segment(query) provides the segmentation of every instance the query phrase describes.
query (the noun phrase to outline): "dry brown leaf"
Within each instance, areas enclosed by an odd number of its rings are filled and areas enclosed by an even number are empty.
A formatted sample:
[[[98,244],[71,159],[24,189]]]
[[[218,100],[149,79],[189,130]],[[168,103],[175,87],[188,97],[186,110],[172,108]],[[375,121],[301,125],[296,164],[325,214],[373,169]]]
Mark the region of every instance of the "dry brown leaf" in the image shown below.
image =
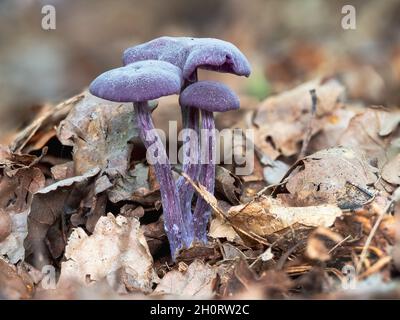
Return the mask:
[[[12,177],[5,176],[0,176],[0,202],[1,214],[6,214],[11,220],[11,231],[6,238],[0,242],[0,255],[5,256],[10,262],[15,263],[24,259],[25,255],[24,240],[28,233],[27,218],[31,209],[31,205],[32,193],[36,192],[39,188],[43,187],[45,183],[45,178],[40,169],[35,167],[19,169]]]
[[[267,98],[260,106],[257,111],[254,118],[254,124],[257,126],[255,134],[255,144],[264,153],[274,160],[281,154],[285,156],[292,156],[299,152],[300,148],[300,142],[304,139],[311,111],[311,99],[309,91],[315,88],[318,99],[317,116],[313,124],[313,134],[323,129],[325,124],[336,109],[340,108],[341,104],[338,102],[344,92],[344,88],[340,83],[335,80],[331,80],[325,81],[317,80],[312,82],[306,83],[290,91],[285,92],[281,94]]]
[[[74,164],[73,160],[68,162],[56,165],[52,167],[51,166],[51,171],[52,175],[55,180],[62,180],[73,177],[75,175],[74,168]]]
[[[235,175],[228,170],[220,166],[216,166],[215,187],[215,192],[222,196],[226,199],[232,204],[240,204],[239,199],[242,192],[242,184],[240,179]]]
[[[303,206],[325,204],[336,204],[343,209],[350,209],[359,207],[372,198],[372,191],[368,191],[368,186],[374,183],[378,179],[374,173],[375,169],[366,162],[364,158],[351,149],[345,148],[330,148],[332,149],[323,150],[306,157],[294,165],[288,178],[285,186],[289,194],[278,194],[278,197],[291,205],[298,206]]]
[[[135,201],[143,205],[154,205],[155,202],[160,199],[158,182],[155,182],[154,173],[150,167],[142,163],[137,163],[134,168],[125,175],[120,177],[114,181],[114,187],[109,189],[108,190],[108,198],[114,203],[125,200]]]
[[[110,212],[108,215],[99,219],[92,235],[88,236],[84,230],[76,227],[70,236],[65,251],[65,255],[66,261],[62,263],[59,284],[60,286],[65,281],[75,280],[82,284],[89,284],[93,281],[96,282],[106,278],[111,286],[121,291],[121,286],[129,287],[130,290],[137,289],[146,292],[150,292],[154,283],[159,280],[153,268],[153,260],[150,254],[148,246],[142,231],[141,231],[139,221],[135,218],[127,218],[122,216],[114,217]],[[118,283],[118,273],[124,272],[126,277],[127,283]]]
[[[358,114],[363,112],[365,108],[361,108],[357,106],[347,104],[340,109],[336,109],[327,119],[322,130],[315,135],[311,140],[309,145],[309,149],[310,153],[316,152],[320,150],[338,146],[339,144],[339,140],[344,133],[348,128],[350,122],[352,118]]]
[[[135,123],[133,107],[132,103],[116,103],[97,98],[85,91],[83,100],[77,103],[65,120],[61,121],[57,133],[58,137],[62,144],[73,147],[73,157],[75,168],[75,174],[81,175],[96,167],[101,168],[102,173],[106,174],[110,182],[107,190],[112,190],[112,186],[117,185],[123,186],[131,177],[129,170],[130,160],[130,156],[132,151],[134,138],[139,137]],[[116,203],[115,195],[109,198]]]
[[[32,151],[41,149],[50,139],[56,135],[54,128],[63,119],[64,119],[71,110],[79,101],[83,99],[84,94],[79,94],[75,96],[57,105],[58,106],[45,105],[32,122],[32,123],[16,136],[10,148],[15,153],[19,153],[23,152],[28,153]]]
[[[296,228],[296,224],[312,227],[320,227],[318,226],[328,227],[332,226],[337,217],[341,216],[342,212],[337,206],[331,205],[325,205],[302,207],[285,207],[277,200],[271,198],[263,197],[258,201],[254,201],[247,205],[242,205],[231,207],[227,214],[230,220],[230,222],[263,237],[267,236],[284,229],[289,228]]]
[[[58,223],[63,215],[70,214],[79,208],[82,200],[88,193],[83,191],[87,188],[90,181],[93,177],[99,173],[100,168],[94,168],[83,175],[74,177],[59,181],[37,191],[33,197],[30,214],[28,218],[28,236],[25,242],[25,246],[27,254],[34,265],[40,267],[45,264],[49,263],[48,250],[53,254],[58,253],[52,258],[57,258],[63,251],[65,244],[63,235],[59,233],[60,227]],[[46,245],[46,240],[50,235],[54,235],[55,231],[59,235],[47,242],[50,246]],[[48,233],[51,227],[56,225],[57,229],[53,229],[51,234]]]
[[[191,298],[204,299],[213,297],[215,288],[214,288],[217,275],[217,271],[215,266],[211,266],[198,260],[196,260],[191,263],[186,271],[182,272],[175,270],[168,272],[161,280],[159,284],[154,291],[152,295],[170,295]]]
[[[233,206],[226,212],[219,206],[216,198],[206,190],[204,186],[195,184],[186,174],[182,175],[191,183],[198,194],[206,201],[222,220],[229,223],[235,231],[263,244],[268,244],[264,237],[287,228],[295,228],[296,225],[303,226],[316,227],[320,226],[329,227],[335,222],[336,218],[342,215],[341,209],[334,205],[325,205],[302,207],[293,207],[283,206],[281,201],[265,196],[243,205]],[[216,220],[213,228],[221,228],[213,231],[215,237],[226,237],[235,238],[231,230]]]
[[[400,111],[394,111],[390,112],[383,109],[375,109],[369,108],[364,112],[352,118],[347,129],[343,134],[338,141],[338,144],[352,149],[358,152],[362,152],[365,156],[367,161],[380,169],[389,160],[387,153],[391,142],[395,137],[399,137],[399,130],[396,130],[400,115]]]
[[[400,185],[400,154],[396,156],[383,166],[382,173],[382,178],[388,182],[396,185]]]
[[[229,241],[241,244],[243,242],[237,233],[228,221],[224,220],[219,216],[215,216],[211,221],[209,231],[209,236],[216,239],[219,238],[225,238]]]
[[[25,271],[21,269],[9,264],[4,260],[0,258],[0,299],[27,299],[31,298],[34,291],[33,282]]]

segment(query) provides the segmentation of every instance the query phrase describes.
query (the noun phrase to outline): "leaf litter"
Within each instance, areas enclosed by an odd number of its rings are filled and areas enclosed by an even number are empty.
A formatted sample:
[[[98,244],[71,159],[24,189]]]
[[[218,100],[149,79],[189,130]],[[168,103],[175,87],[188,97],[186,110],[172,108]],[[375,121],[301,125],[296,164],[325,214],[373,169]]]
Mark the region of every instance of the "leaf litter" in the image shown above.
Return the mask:
[[[360,288],[365,281],[374,281],[368,296],[376,295],[380,288],[396,296],[392,288],[398,288],[399,258],[398,216],[400,211],[395,191],[399,185],[400,118],[398,109],[355,104],[347,100],[345,93],[350,77],[342,83],[334,78],[313,80],[290,90],[269,97],[260,103],[250,99],[243,110],[229,113],[227,120],[219,115],[216,122],[226,128],[255,129],[255,171],[247,176],[233,174],[238,164],[221,164],[217,169],[215,195],[209,193],[196,181],[191,181],[197,193],[211,205],[213,214],[209,230],[209,245],[197,245],[183,252],[175,265],[170,261],[167,239],[164,232],[159,190],[153,168],[145,162],[145,153],[137,134],[132,106],[98,99],[84,92],[55,106],[45,105],[28,126],[15,136],[11,145],[0,147],[0,296],[7,298],[79,298],[83,297],[156,298],[250,298],[343,297],[344,266],[358,266]],[[56,287],[49,290],[42,287],[42,268],[49,265],[56,269]],[[312,104],[310,90],[315,90],[317,105],[315,116],[311,123]],[[226,145],[239,153],[243,145]],[[353,291],[346,296],[357,297],[361,291]],[[309,142],[305,135],[310,127]],[[301,149],[308,151],[300,157]]]

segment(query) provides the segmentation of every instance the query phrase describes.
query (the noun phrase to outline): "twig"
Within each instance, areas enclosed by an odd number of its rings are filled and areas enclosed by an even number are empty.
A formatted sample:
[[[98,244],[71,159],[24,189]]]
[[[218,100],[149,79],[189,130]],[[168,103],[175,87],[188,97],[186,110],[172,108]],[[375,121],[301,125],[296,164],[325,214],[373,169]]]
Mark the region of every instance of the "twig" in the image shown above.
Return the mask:
[[[230,224],[235,231],[241,233],[254,240],[266,246],[270,246],[270,243],[262,237],[250,230],[247,230],[239,226],[232,222],[230,218],[219,208],[214,197],[211,193],[210,193],[200,184],[196,183],[185,173],[179,170],[181,175],[190,183],[198,194],[200,196],[206,201],[217,214],[219,214],[222,219]],[[214,199],[215,201],[210,201],[210,198]]]
[[[317,106],[317,101],[316,90],[312,88],[309,92],[311,96],[312,104],[311,109],[310,120],[309,120],[306,133],[298,159],[299,159],[303,158],[306,154],[307,150],[312,134],[313,125],[316,114]]]
[[[347,183],[356,188],[360,191],[364,193],[365,194],[370,197],[370,200],[367,201],[369,201],[374,199],[377,193],[371,192],[365,188],[350,181],[346,180],[346,184]],[[364,205],[366,204],[365,202]]]
[[[377,272],[387,265],[393,259],[389,256],[385,256],[377,261],[377,262],[370,267],[363,273],[357,278],[362,279],[363,279]]]
[[[390,208],[393,203],[392,199],[386,206],[383,210],[378,209],[379,215],[372,229],[371,230],[369,235],[366,241],[362,251],[360,255],[360,259],[358,263],[356,268],[356,272],[359,273],[361,269],[367,254],[368,250],[368,249],[375,234],[386,213],[388,212]],[[378,207],[376,206],[376,208],[380,208]]]
[[[329,250],[328,254],[330,254],[336,249],[349,239],[351,236],[352,235],[348,235],[348,236],[344,238],[344,239],[339,242],[333,247]]]
[[[284,182],[280,182],[282,183],[274,184],[270,185],[265,187],[256,193],[256,195],[251,200],[244,204],[244,206],[240,209],[240,213],[241,212],[247,208],[250,204],[255,203],[253,202],[257,200],[269,189],[271,189],[284,184]]]
[[[300,240],[299,242],[290,248],[281,256],[276,265],[276,270],[281,270],[283,267],[286,261],[293,252],[301,246],[305,244],[306,242],[306,240]]]

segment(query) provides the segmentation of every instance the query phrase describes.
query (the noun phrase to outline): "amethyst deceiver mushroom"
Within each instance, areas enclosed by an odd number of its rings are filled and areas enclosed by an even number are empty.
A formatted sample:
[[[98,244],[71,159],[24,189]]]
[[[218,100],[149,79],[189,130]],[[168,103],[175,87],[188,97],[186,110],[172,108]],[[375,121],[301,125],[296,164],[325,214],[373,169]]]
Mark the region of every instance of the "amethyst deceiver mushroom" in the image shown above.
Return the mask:
[[[195,77],[198,68],[244,76],[249,76],[251,71],[250,64],[244,55],[236,46],[229,42],[213,38],[174,37],[164,36],[136,46],[126,49],[123,55],[123,61],[124,65],[143,60],[159,60],[169,62],[181,68],[184,79],[190,82],[197,81]]]
[[[221,72],[230,73],[240,76],[249,76],[251,72],[250,64],[244,55],[237,47],[230,43],[222,40],[212,38],[168,37],[164,36],[136,46],[126,49],[123,55],[123,63],[126,65],[138,61],[150,59],[160,60],[169,62],[177,66],[182,69],[184,80],[183,89],[197,81],[197,68]],[[199,127],[200,115],[198,109],[181,105],[182,119],[182,126],[189,134],[184,135],[183,152],[183,171],[194,180],[197,180],[200,172],[200,167],[196,163],[192,163],[190,159],[197,158],[199,151],[196,144],[190,143],[191,140],[189,135],[192,130],[198,134]],[[194,194],[194,190],[182,176],[177,182],[177,186],[180,197],[184,220],[188,230],[192,230],[192,221],[191,202]]]
[[[240,108],[239,98],[231,89],[224,84],[212,81],[199,81],[187,87],[181,94],[179,99],[181,106],[184,106],[197,109],[201,111],[202,124],[201,129],[202,144],[206,149],[201,151],[202,156],[205,156],[207,163],[202,163],[199,178],[199,183],[206,187],[210,193],[214,193],[215,175],[215,153],[216,147],[215,128],[213,112],[223,112]],[[207,243],[207,227],[209,218],[211,213],[211,209],[207,202],[203,199],[199,197],[193,214],[194,240]]]
[[[160,138],[156,132],[152,120],[148,100],[156,99],[161,97],[179,93],[182,85],[182,73],[180,69],[174,65],[164,61],[148,60],[136,62],[126,66],[108,71],[97,77],[91,84],[89,89],[92,94],[98,97],[112,101],[119,102],[133,102],[138,126],[141,138],[146,148],[155,150],[154,154],[148,154],[151,158],[155,169],[156,177],[159,183],[164,217],[164,226],[170,245],[172,256],[174,260],[176,254],[181,248],[189,245],[191,241],[182,218],[182,214],[177,189],[173,177],[169,160],[166,151]]]

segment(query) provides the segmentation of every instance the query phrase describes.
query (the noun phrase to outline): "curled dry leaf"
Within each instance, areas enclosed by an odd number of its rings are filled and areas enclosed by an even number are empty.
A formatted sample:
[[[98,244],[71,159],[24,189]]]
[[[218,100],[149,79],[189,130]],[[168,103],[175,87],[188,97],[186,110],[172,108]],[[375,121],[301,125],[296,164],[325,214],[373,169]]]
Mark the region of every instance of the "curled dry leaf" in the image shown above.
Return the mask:
[[[55,106],[49,105],[45,105],[37,115],[30,125],[28,126],[16,136],[10,148],[13,152],[18,153],[24,152],[28,153],[32,151],[41,149],[50,139],[56,135],[55,126],[59,124],[60,121],[64,119],[71,110],[79,101],[83,99],[84,94],[79,94]]]
[[[154,256],[159,250],[167,240],[167,239],[164,228],[164,223],[162,218],[160,218],[155,222],[150,223],[142,226],[142,229],[150,250],[151,254]],[[142,208],[143,211],[143,207],[138,207]]]
[[[173,270],[169,272],[163,277],[153,293],[153,295],[170,295],[191,298],[212,298],[214,295],[214,288],[217,275],[217,268],[204,263],[199,260],[194,260],[184,272],[181,272],[177,270]]]
[[[28,154],[22,154],[11,152],[9,148],[4,146],[0,145],[0,168],[4,170],[6,175],[10,176],[14,175],[19,169],[28,168],[34,164],[38,162],[38,157]]]
[[[342,211],[337,206],[331,205],[325,205],[302,207],[286,207],[278,200],[267,197],[264,197],[257,201],[254,201],[246,205],[242,205],[231,207],[227,214],[231,223],[235,225],[239,225],[255,234],[264,237],[272,234],[287,228],[296,228],[296,224],[312,227],[320,227],[318,226],[328,227],[332,226],[336,218],[342,215]]]
[[[145,238],[141,230],[139,221],[135,218],[127,218],[122,216],[114,217],[110,212],[108,215],[99,219],[92,235],[90,237],[82,228],[76,228],[70,236],[65,251],[65,255],[66,261],[62,263],[59,285],[72,280],[77,281],[82,284],[89,284],[93,281],[97,282],[106,278],[111,286],[115,288],[122,285],[131,290],[136,289],[146,292],[150,292],[152,288],[153,283],[157,282],[158,278],[153,268],[153,260],[151,255]],[[123,272],[127,277],[122,277],[128,283],[114,283],[118,280],[117,273]]]
[[[341,107],[340,99],[344,92],[344,88],[337,80],[315,80],[278,95],[267,98],[260,106],[255,115],[253,122],[256,127],[255,131],[255,145],[259,148],[267,155],[274,160],[281,154],[285,156],[292,156],[299,152],[300,148],[300,142],[304,139],[307,126],[309,122],[309,116],[311,112],[311,99],[309,91],[315,88],[318,99],[317,115],[312,128],[314,134],[323,129],[325,124],[336,109]]]
[[[216,212],[223,222],[228,222],[229,226],[217,220],[213,220],[214,226],[212,231],[213,237],[218,237],[235,238],[229,225],[238,233],[242,236],[249,237],[256,241],[264,244],[268,244],[264,237],[287,228],[296,228],[296,226],[318,227],[319,226],[328,227],[332,226],[338,216],[342,215],[342,210],[335,205],[325,205],[301,207],[292,207],[284,206],[280,200],[265,196],[245,204],[231,207],[227,212],[220,207],[216,198],[206,190],[204,186],[195,184],[186,174],[182,174],[193,186],[196,191],[211,207]],[[225,237],[222,231],[226,232]]]
[[[88,171],[85,175],[77,176],[59,181],[39,190],[34,194],[31,207],[31,212],[28,218],[28,236],[25,242],[25,247],[27,251],[27,256],[32,255],[30,258],[33,264],[37,266],[49,263],[49,258],[48,249],[52,254],[53,258],[57,258],[62,252],[65,246],[64,237],[61,233],[59,223],[62,216],[75,212],[80,205],[81,201],[88,192],[83,192],[87,187],[91,179],[101,171],[98,167]],[[57,241],[46,241],[50,235],[56,235]],[[48,232],[53,226],[58,228],[52,230],[52,232]],[[47,242],[51,246],[46,245]],[[53,253],[57,253],[55,257]]]
[[[0,241],[0,255],[5,256],[12,264],[24,259],[25,255],[24,240],[28,234],[27,219],[30,209],[32,196],[30,195],[45,185],[45,178],[42,172],[36,167],[24,168],[19,170],[11,177],[4,175],[0,175],[0,213],[3,217],[3,222],[10,223],[10,226],[4,226],[8,234],[2,234],[6,237]]]
[[[225,198],[232,204],[239,204],[239,198],[241,194],[242,190],[242,184],[240,178],[235,175],[228,170],[220,166],[216,166],[215,189],[217,193],[221,195]]]
[[[316,205],[325,204],[336,204],[343,209],[351,209],[360,207],[372,198],[373,194],[367,187],[373,183],[378,179],[374,173],[375,169],[368,164],[363,157],[351,149],[338,147],[320,151],[304,158],[296,163],[289,172],[285,186],[289,194],[279,193],[278,197],[291,205],[298,206]]]

